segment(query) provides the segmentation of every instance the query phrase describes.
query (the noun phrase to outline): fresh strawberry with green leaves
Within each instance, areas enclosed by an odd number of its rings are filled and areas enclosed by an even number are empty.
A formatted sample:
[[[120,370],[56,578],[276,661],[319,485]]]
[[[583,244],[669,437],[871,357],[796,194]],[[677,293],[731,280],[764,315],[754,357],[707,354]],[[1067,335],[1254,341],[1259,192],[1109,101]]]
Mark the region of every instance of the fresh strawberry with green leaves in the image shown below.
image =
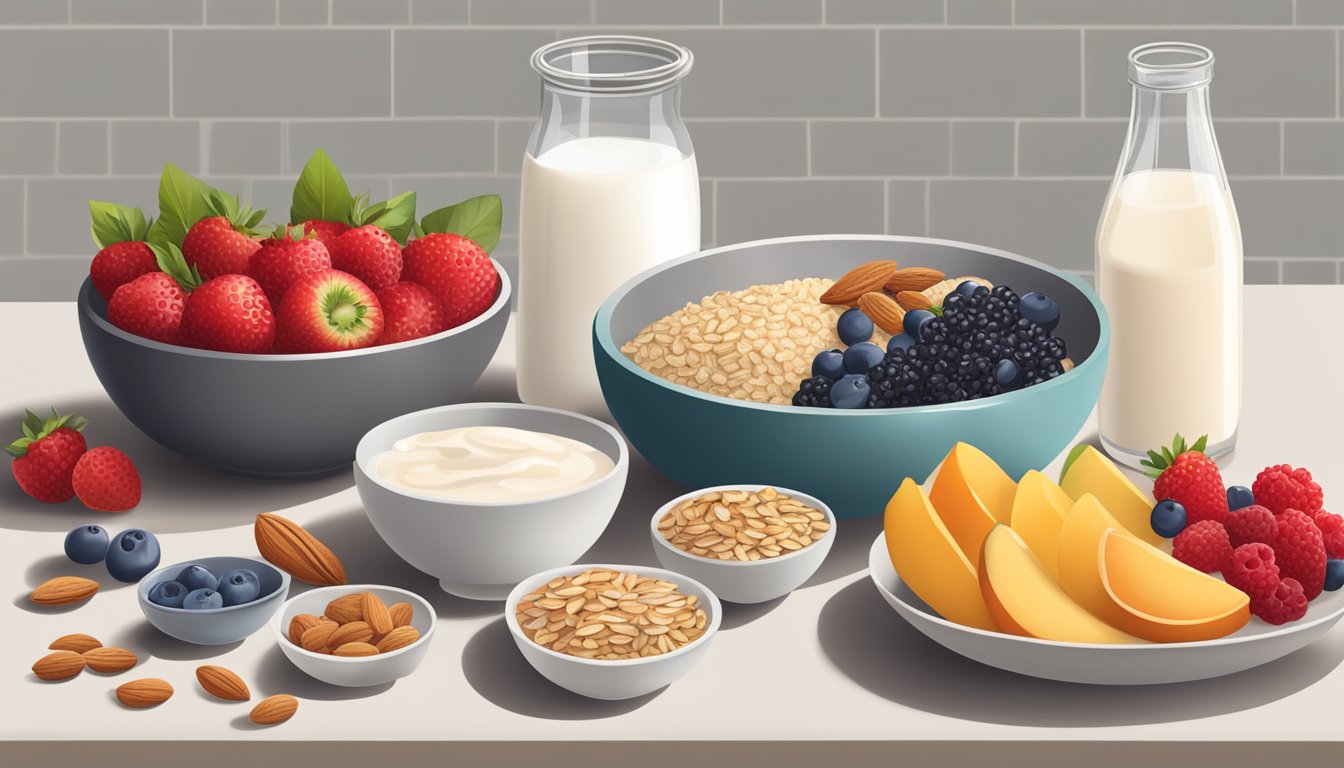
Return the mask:
[[[304,353],[333,352],[367,347],[376,344],[383,329],[384,319],[380,303],[373,290],[353,275],[335,269],[303,275],[294,282],[276,309],[276,351],[283,353]]]
[[[79,458],[72,471],[72,486],[80,501],[89,509],[105,512],[121,512],[137,506],[140,501],[142,492],[141,478],[133,462],[124,452],[110,446],[100,446],[89,450]]]
[[[59,415],[54,407],[49,418],[44,418],[28,410],[22,426],[23,436],[6,446],[6,451],[13,457],[12,472],[21,489],[31,497],[46,503],[61,503],[76,495],[72,485],[73,469],[87,448],[82,431],[88,423],[84,418],[70,414]]]
[[[339,169],[322,149],[318,147],[304,166],[293,189],[290,216],[291,223],[302,224],[306,233],[312,231],[328,246],[352,228],[375,224],[391,235],[398,244],[405,244],[415,221],[415,193],[406,192],[384,202],[370,203],[368,195],[354,196]]]
[[[1225,487],[1216,463],[1203,452],[1207,445],[1207,435],[1201,437],[1188,447],[1182,435],[1177,434],[1171,446],[1148,451],[1148,458],[1140,462],[1148,469],[1146,474],[1154,479],[1153,496],[1158,499],[1173,499],[1185,508],[1189,526],[1208,519],[1223,524],[1229,511]]]
[[[447,328],[456,327],[480,315],[493,304],[498,294],[500,283],[498,271],[487,253],[497,245],[502,219],[502,205],[499,196],[487,195],[472,198],[427,214],[417,228],[418,237],[410,242],[403,251],[403,280],[423,285],[438,297],[444,306]]]
[[[339,237],[351,229],[350,225],[341,221],[328,221],[316,219],[310,219],[301,222],[302,230],[305,235],[310,235],[329,246]]]
[[[375,291],[395,285],[401,276],[403,264],[402,248],[390,234],[375,223],[352,228],[330,244],[331,260],[333,268],[355,275]]]
[[[273,237],[262,240],[260,249],[250,257],[245,274],[256,280],[270,300],[273,308],[277,306],[292,283],[304,274],[332,269],[332,258],[326,246],[318,238],[305,235],[302,229],[290,226],[277,227]]]
[[[424,286],[409,282],[401,282],[376,292],[384,317],[384,328],[378,340],[378,344],[389,344],[421,338],[446,330],[447,326],[442,302]]]
[[[99,248],[90,265],[90,277],[96,291],[106,300],[110,300],[116,289],[144,274],[158,270],[154,254],[145,242],[150,226],[141,209],[102,201],[89,201],[92,237]]]
[[[259,226],[266,213],[265,209],[254,211],[248,207],[240,205],[236,197],[212,188],[205,196],[204,203],[208,215],[191,225],[182,242],[181,249],[188,265],[193,267],[207,280],[224,275],[245,273],[250,257],[260,249],[259,238],[266,233]]]

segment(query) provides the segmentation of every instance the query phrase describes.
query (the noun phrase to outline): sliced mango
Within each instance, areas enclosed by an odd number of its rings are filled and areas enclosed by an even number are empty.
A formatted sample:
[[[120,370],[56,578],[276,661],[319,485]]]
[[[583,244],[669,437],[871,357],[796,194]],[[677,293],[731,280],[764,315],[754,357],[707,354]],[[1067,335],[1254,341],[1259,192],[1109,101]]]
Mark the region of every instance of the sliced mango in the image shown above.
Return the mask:
[[[1010,520],[1011,527],[1024,541],[1039,560],[1053,580],[1058,581],[1058,551],[1059,539],[1065,516],[1074,504],[1071,498],[1054,482],[1038,471],[1032,470],[1026,473],[1017,484]]]
[[[1153,531],[1151,525],[1151,513],[1155,502],[1151,496],[1138,488],[1116,465],[1093,446],[1087,445],[1071,463],[1061,479],[1060,487],[1075,501],[1089,493],[1096,497],[1129,533],[1156,547],[1163,539]]]
[[[985,536],[996,523],[1010,523],[1016,484],[988,455],[970,445],[958,441],[942,462],[929,495],[933,505],[963,552],[972,558],[977,557]]]

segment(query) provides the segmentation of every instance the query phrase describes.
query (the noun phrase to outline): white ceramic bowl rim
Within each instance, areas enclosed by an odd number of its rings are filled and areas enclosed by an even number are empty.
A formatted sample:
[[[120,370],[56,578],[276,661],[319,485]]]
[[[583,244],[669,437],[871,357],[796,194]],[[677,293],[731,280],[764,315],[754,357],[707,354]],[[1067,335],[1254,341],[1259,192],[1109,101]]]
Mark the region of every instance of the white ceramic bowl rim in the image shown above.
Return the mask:
[[[717,632],[721,623],[722,605],[714,592],[698,581],[682,574],[665,569],[649,566],[602,564],[575,564],[551,569],[536,574],[519,583],[505,600],[505,620],[512,634],[538,651],[550,657],[581,665],[606,668],[633,667],[671,659],[688,652],[705,642]],[[694,640],[670,652],[658,655],[633,659],[608,660],[588,659],[558,652],[534,642],[526,636],[516,619],[516,609],[521,597],[556,577],[574,575],[594,568],[654,577],[676,583],[683,592],[686,585],[690,585],[702,591],[708,604],[708,622],[704,633]]]
[[[1108,337],[1110,325],[1107,312],[1093,289],[1082,279],[1040,262],[1005,251],[967,242],[923,237],[879,235],[822,234],[775,238],[737,243],[691,254],[664,262],[635,276],[614,291],[600,306],[595,318],[594,332],[603,351],[620,366],[632,374],[650,383],[693,398],[750,409],[816,416],[829,415],[844,418],[854,418],[873,415],[874,410],[803,407],[749,401],[711,394],[667,380],[643,369],[619,351],[619,345],[611,336],[611,316],[615,306],[635,286],[655,274],[693,260],[744,249],[775,244],[815,241],[871,241],[908,242],[964,248],[1033,266],[1069,283],[1087,298],[1098,315],[1098,347]],[[1042,383],[989,397],[953,403],[882,409],[877,413],[915,413],[974,410],[991,407],[995,404],[1044,394],[1086,367],[1100,364],[1095,350],[1069,371]]]
[[[447,513],[453,512],[452,507],[471,508],[519,507],[543,504],[572,496],[600,485],[629,465],[629,452],[625,439],[613,426],[585,415],[565,410],[519,403],[491,402],[473,402],[434,407],[401,415],[377,425],[362,437],[356,449],[357,458],[373,431],[397,423],[414,421],[430,414],[446,412],[486,410],[512,410],[552,414],[587,423],[600,429],[613,439],[617,447],[617,456],[613,461],[613,467],[606,473],[579,487],[546,496],[517,501],[474,501],[445,499],[397,487],[388,482],[377,472],[374,459],[381,453],[392,449],[390,445],[375,450],[369,445],[369,460],[363,463],[356,459],[357,468],[371,481],[390,492],[410,499],[444,505]],[[606,455],[611,456],[595,446],[590,446]]]
[[[785,561],[808,552],[817,542],[797,550],[772,558],[755,561],[721,560],[693,554],[670,544],[659,532],[658,523],[663,516],[681,502],[709,493],[719,491],[743,491],[756,492],[768,486],[773,488],[782,495],[786,495],[805,503],[823,513],[831,528],[826,534],[834,537],[837,526],[837,521],[830,507],[815,497],[797,490],[769,484],[727,484],[699,489],[674,498],[658,509],[651,519],[651,532],[656,545],[674,553],[703,563],[727,567],[757,567]]]
[[[374,662],[396,657],[415,648],[428,640],[436,629],[438,620],[437,615],[432,605],[418,594],[389,585],[367,584],[354,585],[339,585],[315,588],[289,598],[277,613],[272,625],[278,641],[304,656],[328,662],[357,664],[365,662]],[[429,628],[414,642],[390,652],[370,656],[354,657],[315,653],[295,644],[289,639],[286,628],[281,627],[287,608],[296,601],[313,595],[339,591],[347,594],[369,591],[378,590],[397,593],[411,598],[418,604],[418,608],[425,611],[430,619]]]
[[[1150,650],[1154,648],[1199,648],[1228,645],[1238,645],[1256,642],[1269,638],[1293,634],[1325,622],[1338,620],[1338,615],[1344,611],[1344,604],[1333,611],[1305,622],[1300,621],[1284,625],[1274,630],[1249,635],[1227,636],[1210,640],[1162,643],[1116,644],[1067,642],[1026,637],[1000,632],[989,631],[956,623],[941,617],[931,609],[925,610],[912,605],[880,583],[872,567],[872,562],[880,555],[885,557],[886,549],[884,534],[879,534],[870,552],[870,578],[876,588],[886,596],[902,604],[906,609],[919,614],[931,622],[954,630],[1006,642],[1066,648],[1091,649],[1102,649],[1115,652]]]
[[[157,610],[172,614],[211,616],[220,615],[255,606],[275,599],[275,596],[285,592],[288,585],[292,578],[289,574],[261,558],[244,555],[232,556],[228,554],[218,556],[210,556],[159,567],[149,574],[142,578],[141,582],[150,582],[145,591],[145,602]],[[197,564],[213,557],[229,557],[253,561],[280,575],[282,585],[271,592],[252,601],[236,605],[210,609],[196,610],[163,606],[148,600],[148,591],[162,581],[170,581],[170,579],[154,579],[169,570]]]
[[[288,361],[304,361],[320,359],[336,359],[374,354],[429,343],[465,332],[483,323],[501,310],[508,307],[511,294],[511,284],[506,271],[498,262],[491,258],[491,262],[500,278],[498,293],[492,305],[478,316],[462,324],[433,335],[396,343],[335,352],[291,354],[262,354],[221,352],[159,342],[127,332],[113,325],[94,311],[88,301],[80,301],[80,309],[103,331],[124,340],[150,348],[189,356],[233,360],[262,361],[281,363]],[[80,294],[93,290],[91,280],[86,279]]]

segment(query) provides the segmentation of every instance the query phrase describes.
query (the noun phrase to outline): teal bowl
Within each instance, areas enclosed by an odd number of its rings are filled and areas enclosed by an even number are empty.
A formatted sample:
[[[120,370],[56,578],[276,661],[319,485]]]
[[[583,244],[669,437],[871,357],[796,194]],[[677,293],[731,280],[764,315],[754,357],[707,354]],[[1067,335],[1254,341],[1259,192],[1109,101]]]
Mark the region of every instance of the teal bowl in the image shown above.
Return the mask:
[[[823,500],[842,519],[881,514],[904,476],[924,481],[957,441],[973,444],[991,456],[1014,478],[1050,463],[1074,439],[1096,403],[1105,373],[1110,335],[1107,314],[1095,293],[1082,279],[1010,253],[959,242],[912,237],[829,235],[782,238],[737,244],[686,256],[645,271],[620,287],[600,306],[594,321],[594,355],[605,404],[631,444],[659,471],[687,487],[705,487],[751,480],[795,488]],[[711,293],[806,277],[837,277],[861,263],[891,258],[906,266],[929,266],[953,276],[974,275],[1024,291],[1041,291],[1057,299],[1063,317],[1055,335],[1064,338],[1074,369],[1050,381],[1014,392],[962,403],[894,409],[848,411],[753,403],[703,393],[647,373],[618,350],[649,323]]]

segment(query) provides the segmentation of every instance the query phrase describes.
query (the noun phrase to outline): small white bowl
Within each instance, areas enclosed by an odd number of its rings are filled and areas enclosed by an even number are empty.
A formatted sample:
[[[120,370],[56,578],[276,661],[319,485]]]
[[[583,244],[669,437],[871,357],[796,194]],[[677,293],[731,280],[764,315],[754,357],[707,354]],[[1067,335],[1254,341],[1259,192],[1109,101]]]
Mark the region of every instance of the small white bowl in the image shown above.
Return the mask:
[[[383,423],[368,432],[357,447],[354,471],[356,487],[370,522],[389,547],[410,565],[439,579],[442,588],[453,595],[478,600],[503,600],[517,582],[538,571],[571,563],[589,549],[604,532],[623,494],[629,462],[625,441],[613,427],[588,417],[565,411],[513,403],[467,403],[414,412]],[[584,487],[561,494],[519,502],[454,502],[397,488],[379,476],[375,466],[378,455],[390,449],[396,441],[422,432],[481,425],[508,427],[538,431],[579,440],[606,454],[615,465],[607,475]]]
[[[724,601],[743,604],[761,603],[787,595],[805,582],[816,572],[826,557],[834,541],[837,527],[835,515],[829,506],[814,497],[796,490],[775,486],[775,490],[823,513],[831,527],[822,538],[801,549],[773,558],[747,562],[706,558],[686,552],[674,546],[661,536],[658,525],[660,519],[682,502],[713,492],[736,491],[756,492],[767,486],[760,484],[736,484],[710,487],[684,494],[663,505],[652,517],[650,529],[657,559],[665,567],[688,575],[707,585]]]
[[[295,666],[312,677],[328,684],[349,687],[362,687],[386,684],[413,673],[424,659],[437,624],[437,617],[432,605],[414,593],[395,587],[365,584],[361,585],[342,585],[312,589],[287,601],[271,625],[283,653]],[[346,657],[315,653],[294,644],[288,637],[289,623],[295,615],[307,613],[316,616],[322,615],[327,604],[338,596],[371,591],[389,605],[401,602],[411,603],[413,610],[411,625],[419,631],[420,637],[414,643],[391,652],[362,657]]]
[[[645,566],[598,564],[583,564],[561,567],[541,572],[519,583],[508,596],[505,607],[505,616],[508,627],[523,656],[532,667],[554,684],[585,697],[607,700],[623,700],[649,694],[670,684],[683,676],[702,659],[720,625],[722,606],[713,592],[701,583],[682,574]],[[666,654],[625,660],[605,660],[587,659],[560,653],[534,643],[525,635],[516,618],[516,608],[521,598],[559,576],[571,576],[590,569],[604,569],[653,577],[675,583],[683,594],[696,596],[707,614],[708,622],[704,634],[690,643]]]

